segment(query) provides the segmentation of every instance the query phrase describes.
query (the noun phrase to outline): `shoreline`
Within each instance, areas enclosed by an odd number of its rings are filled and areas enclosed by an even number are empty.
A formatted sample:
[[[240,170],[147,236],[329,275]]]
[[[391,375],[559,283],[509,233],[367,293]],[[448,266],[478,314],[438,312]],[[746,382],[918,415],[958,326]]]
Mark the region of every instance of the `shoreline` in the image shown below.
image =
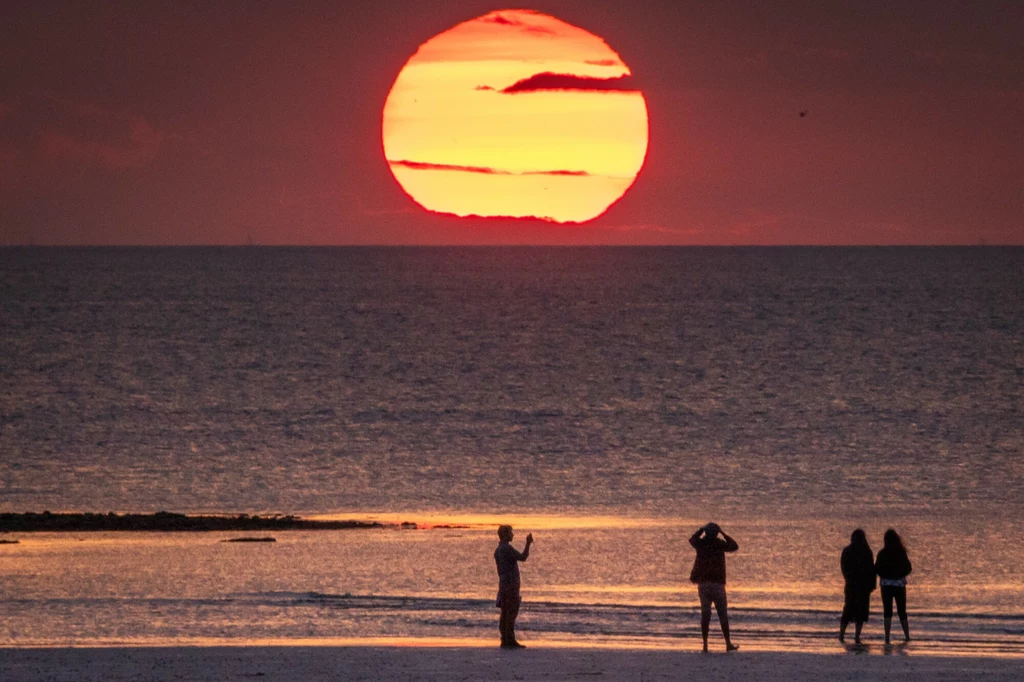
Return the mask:
[[[1019,659],[988,657],[948,657],[940,655],[864,655],[774,652],[697,653],[689,651],[536,646],[517,652],[492,646],[411,646],[407,645],[297,646],[274,645],[8,649],[0,648],[0,678],[14,682],[32,682],[44,680],[109,681],[136,679],[247,680],[258,678],[265,682],[292,680],[407,680],[414,682],[433,680],[544,680],[599,679],[609,682],[690,678],[733,681],[775,679],[797,682],[829,678],[913,681],[978,679],[1018,680],[1024,667]]]
[[[912,642],[895,641],[888,647],[878,638],[866,638],[863,644],[841,643],[834,637],[805,639],[778,633],[771,637],[743,635],[734,638],[740,646],[739,652],[726,652],[721,637],[710,637],[708,654],[702,654],[700,636],[694,633],[668,638],[634,636],[594,637],[520,632],[520,639],[530,651],[574,651],[726,656],[741,655],[820,656],[825,657],[974,659],[1019,661],[1024,671],[1024,649],[1011,643],[992,641],[945,641],[941,639],[916,639]],[[0,653],[26,650],[149,650],[160,651],[180,649],[198,650],[293,649],[327,650],[332,649],[459,650],[486,650],[498,648],[496,635],[492,637],[374,635],[302,637],[202,637],[89,639],[20,644],[0,643]]]

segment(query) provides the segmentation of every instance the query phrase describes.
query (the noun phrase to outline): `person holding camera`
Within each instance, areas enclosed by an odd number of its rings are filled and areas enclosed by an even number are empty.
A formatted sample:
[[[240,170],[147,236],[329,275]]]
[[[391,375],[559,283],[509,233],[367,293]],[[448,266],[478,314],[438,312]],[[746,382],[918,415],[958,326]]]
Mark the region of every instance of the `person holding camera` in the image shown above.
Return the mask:
[[[518,563],[528,559],[533,539],[532,533],[527,535],[524,552],[520,552],[511,545],[514,535],[512,527],[508,525],[501,525],[498,529],[499,543],[494,553],[499,581],[499,587],[496,604],[500,611],[499,628],[502,648],[513,649],[521,649],[526,647],[517,641],[515,635],[515,623],[521,605],[520,584],[520,571]]]
[[[731,537],[724,533],[718,524],[710,522],[696,531],[688,540],[696,551],[696,556],[689,580],[697,585],[701,608],[701,629],[703,641],[703,652],[708,652],[708,640],[712,603],[715,606],[725,640],[727,652],[736,651],[739,647],[731,642],[727,609],[726,582],[726,553],[738,551],[738,545]]]

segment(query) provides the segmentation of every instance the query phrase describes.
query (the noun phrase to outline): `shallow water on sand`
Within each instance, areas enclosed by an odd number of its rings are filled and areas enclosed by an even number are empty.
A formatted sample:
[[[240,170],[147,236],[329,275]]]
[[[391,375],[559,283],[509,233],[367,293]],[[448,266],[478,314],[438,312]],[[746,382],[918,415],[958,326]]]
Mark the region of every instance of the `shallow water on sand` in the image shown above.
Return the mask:
[[[309,531],[277,532],[275,543],[225,544],[239,533],[114,533],[28,534],[0,554],[0,600],[5,610],[0,646],[285,641],[372,639],[493,639],[496,622],[494,601],[493,526],[456,529]],[[571,518],[535,530],[537,542],[523,570],[525,603],[519,629],[526,640],[587,646],[643,646],[696,647],[699,639],[696,593],[686,579],[693,554],[675,523],[651,521],[573,528]],[[729,592],[735,638],[757,649],[833,650],[843,587],[836,566],[843,539],[826,522],[755,524],[735,522],[728,529],[741,541],[741,550],[729,560]],[[1024,654],[1024,613],[1020,608],[1023,590],[1010,574],[1004,584],[951,580],[947,576],[985,574],[1014,559],[1011,553],[993,555],[990,564],[964,563],[962,554],[927,545],[913,555],[918,567],[908,589],[917,652]],[[864,630],[868,642],[880,643],[880,604],[876,593],[873,619]],[[999,547],[1020,539],[979,532],[978,542]],[[910,535],[942,531],[926,521],[908,525]],[[807,531],[828,539],[811,546],[801,539]]]

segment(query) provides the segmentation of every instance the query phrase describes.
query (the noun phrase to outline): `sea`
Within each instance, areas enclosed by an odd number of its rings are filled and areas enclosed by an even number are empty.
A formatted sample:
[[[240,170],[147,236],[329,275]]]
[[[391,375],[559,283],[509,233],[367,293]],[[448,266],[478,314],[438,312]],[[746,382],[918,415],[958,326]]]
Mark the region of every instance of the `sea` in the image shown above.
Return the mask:
[[[225,644],[497,644],[495,527],[511,523],[520,549],[528,532],[537,539],[523,573],[522,641],[539,646],[700,648],[699,615],[688,537],[703,523],[716,520],[740,545],[728,560],[728,593],[734,640],[747,650],[844,651],[836,638],[843,587],[838,558],[853,529],[863,527],[875,552],[887,527],[901,533],[914,567],[907,590],[912,640],[899,654],[1024,656],[1024,248],[615,248],[611,247],[81,248],[0,248],[0,511],[240,513],[383,521],[385,528],[270,532],[276,543],[228,543],[246,533],[5,533],[0,544],[0,647]],[[880,597],[874,593],[862,651],[883,653]],[[715,620],[711,648],[722,646]]]

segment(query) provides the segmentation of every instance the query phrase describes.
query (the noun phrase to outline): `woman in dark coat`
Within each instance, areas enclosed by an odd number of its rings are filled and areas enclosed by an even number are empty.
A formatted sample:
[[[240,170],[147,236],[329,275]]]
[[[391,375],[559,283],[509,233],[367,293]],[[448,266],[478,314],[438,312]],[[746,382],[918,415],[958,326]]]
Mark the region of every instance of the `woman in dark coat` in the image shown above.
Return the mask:
[[[844,595],[845,599],[841,619],[839,640],[844,643],[846,630],[850,621],[855,621],[855,643],[861,645],[861,633],[864,622],[868,621],[870,606],[870,597],[876,586],[874,555],[867,541],[865,532],[861,529],[856,529],[851,535],[850,543],[841,553],[841,569],[845,582]]]
[[[730,635],[726,589],[726,562],[725,553],[738,551],[738,544],[715,523],[711,522],[700,528],[690,537],[689,541],[696,551],[696,557],[690,576],[691,582],[697,584],[701,610],[701,628],[704,652],[708,652],[708,640],[712,603],[716,608],[728,652],[737,650],[739,646],[732,643]]]
[[[875,569],[880,581],[884,620],[885,644],[889,646],[892,615],[892,606],[895,599],[898,614],[906,641],[910,641],[909,628],[906,611],[906,579],[912,570],[912,566],[900,537],[894,529],[888,529],[884,536],[884,547],[878,553],[875,565]]]

